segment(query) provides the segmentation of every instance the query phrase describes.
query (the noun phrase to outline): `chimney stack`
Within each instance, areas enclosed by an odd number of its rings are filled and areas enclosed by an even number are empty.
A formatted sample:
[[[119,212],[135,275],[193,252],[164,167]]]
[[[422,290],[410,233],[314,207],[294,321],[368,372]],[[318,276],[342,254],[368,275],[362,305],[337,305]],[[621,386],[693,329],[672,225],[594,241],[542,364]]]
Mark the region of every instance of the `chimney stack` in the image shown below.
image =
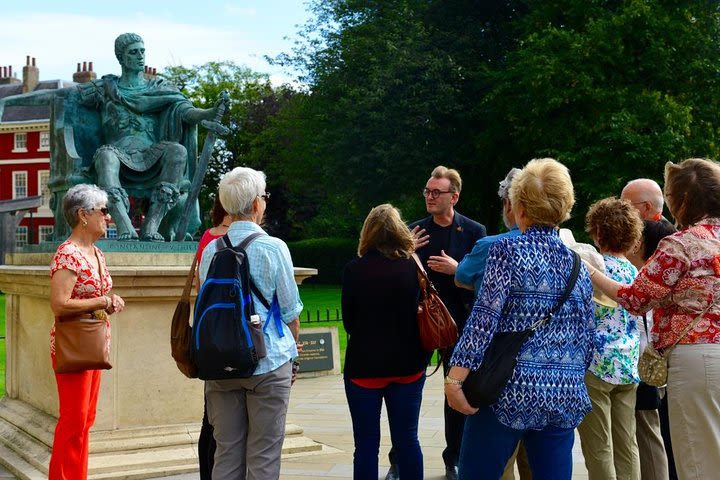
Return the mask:
[[[144,75],[145,79],[150,80],[156,77],[157,76],[157,72],[156,68],[145,66],[144,69]]]
[[[13,77],[12,66],[4,66],[0,68],[0,85],[15,84],[21,83],[19,79]]]
[[[93,69],[93,62],[83,61],[81,69],[81,64],[79,61],[77,64],[77,71],[73,75],[73,82],[80,83],[87,83],[96,80],[97,76]]]
[[[32,56],[32,62],[29,54],[26,58],[26,64],[23,68],[23,78],[22,82],[23,86],[23,93],[31,92],[35,90],[39,82],[39,70],[36,64],[36,59]]]

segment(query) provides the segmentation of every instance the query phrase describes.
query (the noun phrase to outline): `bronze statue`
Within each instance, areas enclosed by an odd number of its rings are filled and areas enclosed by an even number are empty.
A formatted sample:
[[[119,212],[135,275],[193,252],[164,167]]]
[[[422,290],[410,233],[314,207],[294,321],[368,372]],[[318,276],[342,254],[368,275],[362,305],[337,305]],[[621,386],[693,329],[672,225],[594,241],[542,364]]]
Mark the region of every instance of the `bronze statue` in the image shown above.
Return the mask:
[[[195,197],[190,199],[195,205],[185,206],[197,158],[197,123],[202,123],[211,129],[227,106],[228,100],[225,95],[210,109],[196,109],[176,87],[163,79],[145,77],[145,47],[141,36],[126,32],[115,39],[115,54],[122,68],[121,76],[107,75],[98,80],[58,90],[41,90],[0,100],[0,119],[5,106],[51,104],[51,147],[52,151],[50,187],[54,197],[64,193],[72,184],[88,181],[97,184],[109,194],[108,207],[116,225],[119,240],[136,240],[138,236],[129,216],[129,195],[150,199],[141,228],[140,239],[150,241],[183,240],[187,238],[175,238],[176,227],[186,210],[198,219],[188,232],[192,233],[199,223]]]

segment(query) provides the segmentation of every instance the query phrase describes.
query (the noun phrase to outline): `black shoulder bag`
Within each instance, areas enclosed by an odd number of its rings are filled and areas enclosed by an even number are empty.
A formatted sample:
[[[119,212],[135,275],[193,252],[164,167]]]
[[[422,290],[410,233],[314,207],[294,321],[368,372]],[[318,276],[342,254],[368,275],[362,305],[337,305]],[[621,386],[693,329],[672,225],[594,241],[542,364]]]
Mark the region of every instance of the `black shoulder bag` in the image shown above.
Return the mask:
[[[515,368],[519,351],[526,340],[534,334],[535,330],[549,322],[570,296],[577,279],[580,267],[580,256],[573,250],[573,269],[566,288],[557,305],[546,316],[532,324],[529,328],[521,331],[501,332],[496,332],[487,348],[481,366],[476,370],[472,370],[463,383],[462,388],[469,404],[477,409],[495,403],[506,386]]]

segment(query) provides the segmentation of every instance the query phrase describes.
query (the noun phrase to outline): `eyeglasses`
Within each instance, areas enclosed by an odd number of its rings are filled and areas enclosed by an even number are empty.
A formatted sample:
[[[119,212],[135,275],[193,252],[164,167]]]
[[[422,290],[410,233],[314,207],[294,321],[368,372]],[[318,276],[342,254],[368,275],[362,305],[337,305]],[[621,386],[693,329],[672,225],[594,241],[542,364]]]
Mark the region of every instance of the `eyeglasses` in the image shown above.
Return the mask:
[[[258,197],[263,198],[266,202],[270,199],[271,195],[269,191],[268,193],[267,190],[264,194],[260,195],[258,195]]]
[[[99,208],[95,207],[93,208],[91,208],[91,210],[96,211],[100,211],[103,216],[107,216],[109,213],[109,209],[106,207]]]
[[[427,188],[423,188],[422,195],[427,198],[428,197],[432,197],[430,198],[434,199],[438,198],[441,194],[445,194],[449,193],[452,194],[456,192],[450,190],[446,191],[441,191],[438,189],[433,189],[431,190]]]

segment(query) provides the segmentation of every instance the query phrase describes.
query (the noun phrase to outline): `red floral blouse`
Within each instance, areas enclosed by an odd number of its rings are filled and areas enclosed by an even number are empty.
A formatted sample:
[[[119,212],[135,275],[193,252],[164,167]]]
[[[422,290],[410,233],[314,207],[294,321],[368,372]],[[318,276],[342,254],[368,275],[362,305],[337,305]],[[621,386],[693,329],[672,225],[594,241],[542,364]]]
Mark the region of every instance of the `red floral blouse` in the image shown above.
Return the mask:
[[[632,313],[638,315],[654,309],[655,323],[652,330],[654,347],[661,349],[671,346],[679,339],[679,344],[720,344],[720,298],[715,299],[716,291],[720,296],[720,218],[707,218],[688,228],[662,239],[656,251],[640,271],[633,284],[620,288],[618,295],[620,304]],[[700,320],[688,334],[680,338],[684,331],[701,314]]]
[[[98,247],[94,248],[102,267],[103,277],[102,292],[100,288],[100,277],[94,266],[74,243],[66,240],[58,248],[50,264],[50,277],[57,271],[63,269],[71,270],[77,274],[76,282],[71,293],[71,298],[76,299],[93,298],[108,294],[112,287],[112,279],[107,269],[104,255]],[[54,323],[50,333],[50,342],[51,356],[55,356],[55,327]],[[110,340],[110,324],[108,319],[108,347]]]

